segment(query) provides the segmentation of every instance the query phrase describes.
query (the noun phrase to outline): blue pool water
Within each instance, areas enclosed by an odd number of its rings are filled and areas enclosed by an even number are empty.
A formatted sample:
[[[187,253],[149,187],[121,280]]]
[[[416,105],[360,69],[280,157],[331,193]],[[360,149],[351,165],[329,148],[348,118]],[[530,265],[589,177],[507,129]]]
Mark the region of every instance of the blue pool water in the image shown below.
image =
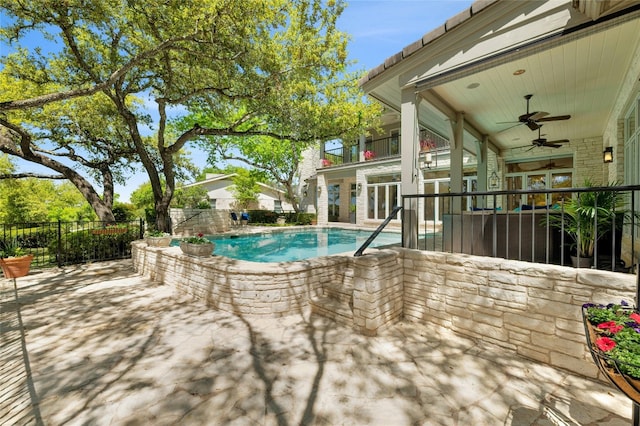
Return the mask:
[[[206,237],[215,243],[214,255],[218,255],[241,260],[257,262],[286,262],[347,252],[354,253],[367,239],[373,231],[363,231],[332,228],[315,228],[310,230],[303,229],[278,231],[256,234],[211,236]],[[400,244],[401,237],[399,233],[382,232],[369,247],[377,247],[392,244]]]

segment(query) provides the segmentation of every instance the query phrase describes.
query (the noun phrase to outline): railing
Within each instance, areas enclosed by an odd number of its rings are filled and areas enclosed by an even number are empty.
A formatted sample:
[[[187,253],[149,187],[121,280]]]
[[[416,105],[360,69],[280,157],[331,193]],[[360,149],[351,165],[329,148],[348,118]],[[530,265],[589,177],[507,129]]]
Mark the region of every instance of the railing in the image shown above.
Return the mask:
[[[31,268],[58,266],[108,260],[131,258],[131,242],[143,238],[144,234],[144,221],[140,219],[134,221],[110,223],[97,221],[93,222],[52,222],[5,224],[0,225],[0,251],[8,244],[16,242],[27,253],[35,254]]]
[[[404,207],[400,206],[396,206],[389,215],[368,238],[354,254],[354,257],[358,257],[362,255],[364,251],[375,239],[383,230],[387,226],[390,221],[396,217],[398,212]]]
[[[401,154],[400,145],[400,136],[392,136],[394,137],[389,137],[366,142],[365,145],[365,150],[373,153],[373,159],[380,159],[390,157],[397,156]]]
[[[354,163],[358,162],[359,158],[358,145],[351,145],[332,149],[324,151],[324,159],[328,162],[326,166],[333,165],[338,165],[345,164]]]
[[[571,257],[577,255],[576,248],[589,242],[585,236],[593,238],[592,267],[622,272],[632,265],[637,256],[640,233],[640,185],[630,186],[578,188],[526,191],[507,191],[413,195],[403,196],[402,204],[404,208],[403,245],[417,249],[461,253],[549,264],[571,265]],[[577,200],[583,200],[579,213],[590,215],[586,221],[574,221]],[[610,207],[607,203],[616,196],[618,201]],[[538,201],[533,205],[528,205],[525,200]],[[594,205],[588,208],[587,200],[591,200]]]
[[[365,142],[365,151],[369,151],[373,157],[367,159],[379,159],[396,156],[400,155],[400,136],[395,136]],[[355,163],[359,162],[359,158],[360,154],[358,145],[351,145],[325,150],[323,159],[325,167],[338,165]]]

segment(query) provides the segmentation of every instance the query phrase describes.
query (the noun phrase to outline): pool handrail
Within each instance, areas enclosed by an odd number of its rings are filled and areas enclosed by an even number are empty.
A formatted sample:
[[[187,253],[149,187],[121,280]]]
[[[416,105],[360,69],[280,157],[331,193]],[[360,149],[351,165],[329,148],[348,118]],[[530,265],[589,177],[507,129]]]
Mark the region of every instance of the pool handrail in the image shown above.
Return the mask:
[[[383,230],[391,220],[395,218],[397,214],[403,207],[399,205],[395,207],[389,215],[378,227],[366,241],[362,245],[354,254],[354,257],[358,257],[363,255],[363,252]]]

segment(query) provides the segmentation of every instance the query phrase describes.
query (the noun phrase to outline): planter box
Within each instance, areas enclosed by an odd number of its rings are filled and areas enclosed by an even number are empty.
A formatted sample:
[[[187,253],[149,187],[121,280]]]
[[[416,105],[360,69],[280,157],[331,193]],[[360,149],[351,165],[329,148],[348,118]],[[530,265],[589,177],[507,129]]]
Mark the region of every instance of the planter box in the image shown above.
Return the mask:
[[[594,361],[599,370],[623,393],[637,404],[640,404],[640,381],[620,372],[620,367],[624,363],[609,356],[595,345],[595,342],[598,337],[599,332],[587,319],[586,309],[584,307],[582,310],[587,345]]]
[[[194,256],[203,257],[208,257],[212,255],[215,247],[214,243],[198,244],[189,243],[180,241],[180,248],[183,253]]]
[[[166,236],[162,237],[146,237],[145,240],[148,246],[155,247],[169,247],[172,240],[172,236]]]
[[[17,278],[25,276],[28,274],[34,255],[30,253],[30,255],[0,259],[0,266],[2,269],[5,278]]]
[[[91,231],[93,235],[112,235],[123,234],[127,232],[127,228],[107,228],[103,229],[95,229]]]

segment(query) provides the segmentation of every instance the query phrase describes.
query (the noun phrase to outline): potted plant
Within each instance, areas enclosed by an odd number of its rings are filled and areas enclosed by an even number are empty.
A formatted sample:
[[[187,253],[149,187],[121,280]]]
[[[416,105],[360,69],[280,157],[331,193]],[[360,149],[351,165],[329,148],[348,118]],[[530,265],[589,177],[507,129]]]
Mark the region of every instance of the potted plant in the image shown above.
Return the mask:
[[[170,234],[154,229],[148,231],[145,235],[145,240],[148,246],[155,247],[168,247],[173,239]]]
[[[203,257],[207,257],[211,256],[216,245],[211,241],[204,237],[203,233],[199,233],[195,236],[192,236],[183,238],[180,242],[179,246],[183,253],[190,255]]]
[[[374,159],[376,155],[375,154],[373,151],[367,150],[363,153],[365,160],[369,160]]]
[[[590,353],[601,372],[618,388],[636,403],[640,405],[640,314],[627,303],[623,301],[619,304],[597,305],[590,302],[582,306],[583,321],[585,328],[585,335]]]
[[[614,191],[594,191],[581,193],[577,196],[563,201],[560,214],[553,214],[549,216],[549,224],[567,233],[574,240],[575,254],[571,256],[575,267],[588,267],[592,265],[595,243],[612,230],[613,223],[617,220],[616,225],[621,227],[625,214],[625,200],[621,193]],[[595,187],[590,181],[586,179],[584,187]],[[617,186],[616,182],[606,186]]]
[[[25,276],[28,274],[34,255],[32,254],[26,254],[15,238],[8,243],[4,243],[4,247],[0,251],[0,266],[2,269],[5,278],[17,278]]]

